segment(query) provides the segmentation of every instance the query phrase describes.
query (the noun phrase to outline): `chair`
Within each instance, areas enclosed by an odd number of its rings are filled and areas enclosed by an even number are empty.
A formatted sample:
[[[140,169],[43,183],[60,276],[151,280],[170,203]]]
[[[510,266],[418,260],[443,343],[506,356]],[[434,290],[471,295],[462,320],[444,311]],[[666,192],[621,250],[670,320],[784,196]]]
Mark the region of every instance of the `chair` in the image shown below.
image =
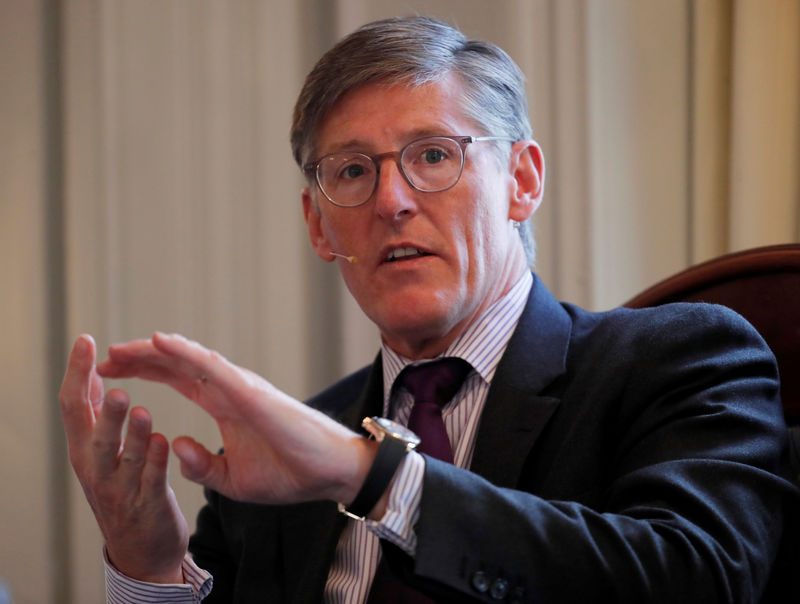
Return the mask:
[[[800,483],[800,244],[788,244],[757,248],[725,255],[691,267],[652,286],[630,300],[624,306],[639,308],[680,301],[701,301],[725,305],[745,317],[762,335],[776,356],[781,376],[781,394],[784,413],[790,431],[792,466],[795,478]]]

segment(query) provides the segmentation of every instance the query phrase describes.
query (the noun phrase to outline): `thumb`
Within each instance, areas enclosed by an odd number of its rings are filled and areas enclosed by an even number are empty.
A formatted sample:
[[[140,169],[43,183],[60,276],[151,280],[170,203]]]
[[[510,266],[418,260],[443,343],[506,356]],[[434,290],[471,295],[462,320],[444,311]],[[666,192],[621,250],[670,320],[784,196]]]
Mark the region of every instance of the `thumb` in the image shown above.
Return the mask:
[[[173,442],[173,449],[180,462],[181,473],[185,478],[217,491],[223,492],[227,474],[227,465],[224,456],[213,454],[189,436],[177,437]]]

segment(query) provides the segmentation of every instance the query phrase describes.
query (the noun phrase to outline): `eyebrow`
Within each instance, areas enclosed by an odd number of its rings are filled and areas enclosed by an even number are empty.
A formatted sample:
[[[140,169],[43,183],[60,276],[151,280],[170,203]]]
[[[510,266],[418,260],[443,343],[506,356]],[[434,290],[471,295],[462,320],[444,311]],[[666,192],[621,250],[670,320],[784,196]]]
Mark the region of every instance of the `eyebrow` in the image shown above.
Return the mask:
[[[440,126],[430,126],[412,130],[402,135],[405,142],[401,143],[397,150],[414,141],[423,138],[439,136],[445,137],[454,137],[463,136],[463,133],[453,133],[446,129]],[[318,157],[323,157],[332,153],[345,152],[361,152],[369,155],[371,150],[371,145],[363,140],[357,139],[351,139],[341,143],[337,143],[323,153],[319,153]]]

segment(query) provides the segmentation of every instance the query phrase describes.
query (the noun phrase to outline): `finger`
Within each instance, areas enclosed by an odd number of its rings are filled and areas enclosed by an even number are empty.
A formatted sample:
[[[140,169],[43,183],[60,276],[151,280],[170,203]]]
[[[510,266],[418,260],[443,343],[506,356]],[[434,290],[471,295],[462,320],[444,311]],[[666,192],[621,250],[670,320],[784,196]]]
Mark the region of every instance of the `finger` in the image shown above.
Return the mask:
[[[94,415],[96,418],[104,399],[104,387],[102,379],[98,374],[96,370],[96,364],[92,369],[90,376],[89,397]]]
[[[157,331],[152,338],[153,346],[167,356],[177,361],[177,366],[185,377],[195,381],[199,379],[208,380],[220,384],[234,367],[224,356],[178,334],[165,334]]]
[[[133,377],[129,375],[125,375],[124,372],[129,372],[136,366],[141,366],[145,360],[148,365],[164,364],[163,354],[157,351],[150,340],[139,339],[112,345],[108,348],[108,358],[99,363],[97,367],[98,373],[106,377]],[[158,357],[162,357],[159,363]]]
[[[174,372],[168,368],[166,359],[161,359],[157,361],[150,359],[143,359],[136,361],[122,362],[111,359],[107,359],[97,365],[97,373],[103,377],[112,379],[139,378],[156,382],[167,383],[173,378]]]
[[[98,372],[105,377],[124,378],[134,377],[164,383],[176,390],[186,397],[198,403],[211,413],[208,387],[214,385],[229,390],[236,382],[237,374],[240,379],[244,374],[220,355],[180,336],[155,333],[151,341],[138,340],[109,347],[109,358],[98,365]]]
[[[167,472],[169,452],[169,443],[163,435],[158,433],[151,433],[146,445],[145,463],[141,475],[141,494],[146,498],[163,496],[168,490]]]
[[[152,365],[146,359],[138,362],[122,363],[117,363],[113,361],[104,361],[103,366],[98,366],[98,370],[105,377],[117,379],[132,378],[138,378],[167,385],[191,400],[198,402],[204,392],[202,388],[206,385],[207,380],[204,376],[189,377],[184,373],[180,373],[168,366]],[[174,361],[167,359],[158,361],[166,364]]]
[[[126,343],[112,345],[108,350],[109,358],[98,364],[98,373],[105,377],[122,379],[134,377],[167,384],[187,395],[191,392],[191,386],[201,377],[200,370],[196,369],[191,362],[178,355],[167,354],[155,347],[151,340],[134,340]]]
[[[259,376],[230,362],[222,355],[178,334],[165,334],[158,332],[153,336],[153,344],[167,356],[176,360],[176,366],[181,367],[183,379],[171,382],[172,387],[196,402],[216,419],[221,419],[228,412],[222,403],[224,399],[233,400],[245,400],[246,392],[254,388],[262,390],[270,384]],[[223,395],[223,399],[215,396],[215,390]]]
[[[224,487],[227,481],[227,463],[225,457],[221,455],[214,455],[202,445],[189,437],[184,436],[176,438],[173,442],[173,449],[180,461],[181,472],[184,477],[192,481],[220,492],[225,493],[226,491]]]
[[[127,484],[134,484],[138,487],[146,460],[147,452],[152,426],[151,416],[143,407],[137,407],[131,410],[124,442],[119,460],[119,471],[121,480]]]
[[[127,342],[112,344],[108,349],[109,357],[114,359],[127,360],[136,359],[144,353],[148,353],[154,349],[150,339],[135,339]]]
[[[91,336],[84,334],[77,339],[73,346],[59,394],[60,405],[68,441],[72,448],[79,443],[87,442],[92,430],[94,419],[91,404],[91,385],[95,355],[95,344]]]
[[[129,399],[126,393],[121,390],[113,389],[107,394],[98,416],[95,428],[92,434],[92,452],[94,464],[99,477],[109,477],[117,467],[122,437],[122,429],[129,404]]]

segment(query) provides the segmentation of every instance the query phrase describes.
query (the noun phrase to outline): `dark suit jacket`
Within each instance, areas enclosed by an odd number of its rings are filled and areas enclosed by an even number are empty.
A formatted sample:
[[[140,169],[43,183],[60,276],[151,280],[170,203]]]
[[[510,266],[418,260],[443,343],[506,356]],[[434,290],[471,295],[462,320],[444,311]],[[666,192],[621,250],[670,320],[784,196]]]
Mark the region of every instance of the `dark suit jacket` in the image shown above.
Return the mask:
[[[486,402],[469,472],[427,457],[415,559],[384,543],[383,550],[397,574],[442,601],[497,601],[492,595],[511,601],[582,602],[715,602],[758,601],[769,579],[783,533],[788,532],[786,508],[797,505],[795,486],[782,478],[786,435],[778,395],[778,379],[774,359],[759,335],[739,316],[718,306],[680,304],[653,309],[592,313],[556,301],[536,278],[527,306],[498,368]],[[198,564],[215,574],[215,587],[207,602],[319,602],[344,519],[330,501],[287,506],[239,504],[210,491],[190,546]],[[309,402],[356,428],[363,416],[381,413],[382,377],[380,356],[374,364],[340,381]]]

